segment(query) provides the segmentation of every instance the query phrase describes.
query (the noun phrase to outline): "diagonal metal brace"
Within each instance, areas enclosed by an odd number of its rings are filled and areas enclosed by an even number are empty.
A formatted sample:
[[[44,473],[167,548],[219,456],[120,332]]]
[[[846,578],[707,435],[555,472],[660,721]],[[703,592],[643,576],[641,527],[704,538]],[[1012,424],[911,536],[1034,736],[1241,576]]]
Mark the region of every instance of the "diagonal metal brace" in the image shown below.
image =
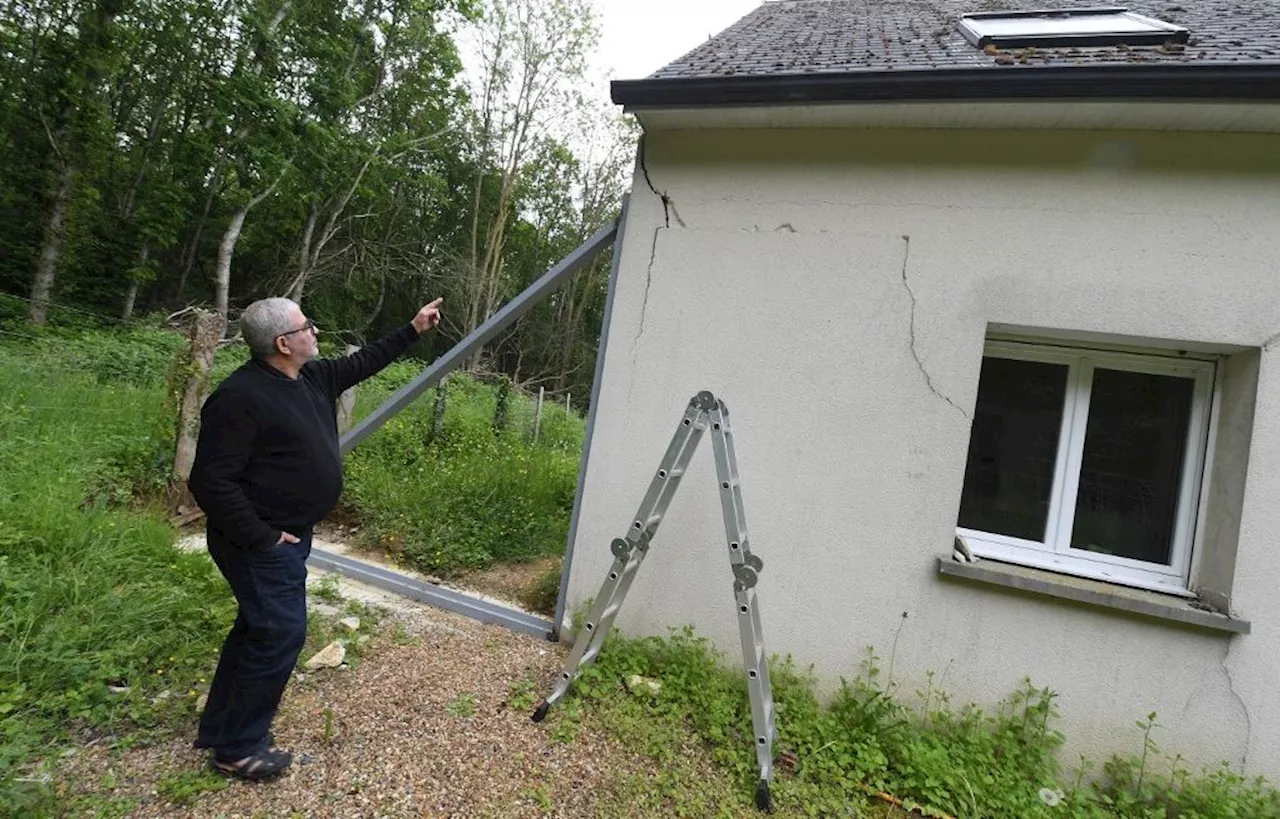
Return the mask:
[[[586,242],[554,266],[516,297],[384,402],[345,434],[340,441],[340,452],[345,455],[446,375],[458,367],[481,348],[531,309],[542,299],[613,243],[619,227],[619,220],[612,220]]]

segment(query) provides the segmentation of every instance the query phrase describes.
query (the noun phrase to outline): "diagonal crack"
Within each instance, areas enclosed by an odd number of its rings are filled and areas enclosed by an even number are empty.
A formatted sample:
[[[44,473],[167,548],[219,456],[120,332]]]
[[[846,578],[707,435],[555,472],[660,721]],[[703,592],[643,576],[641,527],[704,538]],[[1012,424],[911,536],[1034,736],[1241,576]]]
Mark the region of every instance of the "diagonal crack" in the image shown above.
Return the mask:
[[[681,218],[675,206],[674,202],[665,191],[659,191],[654,185],[650,177],[646,161],[646,135],[642,134],[639,140],[639,157],[642,173],[651,192],[662,201],[664,212],[664,224],[668,230],[671,226],[671,216],[674,215],[680,227],[687,227]]]
[[[903,235],[903,239],[906,243],[906,248],[901,276],[903,285],[909,295],[911,303],[909,328],[910,332],[910,352],[928,388],[933,394],[953,407],[968,421],[969,417],[965,410],[937,389],[917,350],[916,321],[917,298],[909,283],[908,276],[908,271],[910,256],[910,236]]]
[[[656,252],[660,232],[671,229],[671,220],[674,215],[677,224],[683,228],[687,226],[679,214],[674,202],[665,191],[659,191],[652,182],[646,162],[646,135],[642,134],[639,140],[639,162],[644,179],[650,190],[662,202],[664,214],[664,225],[655,229],[651,246],[651,254],[646,273],[646,280],[639,325],[631,347],[633,357],[644,330],[653,270],[656,263]]]
[[[663,230],[669,230],[669,227],[659,227],[654,230],[651,248],[651,257],[648,265],[639,326],[633,341],[632,350],[633,356],[643,333],[652,279],[652,274],[656,261],[656,252],[659,235]]]
[[[1247,704],[1242,696],[1236,689],[1231,671],[1227,664],[1234,641],[1228,640],[1226,650],[1220,664],[1227,681],[1229,691],[1239,704],[1246,721],[1246,731],[1244,747],[1241,757],[1241,772],[1246,767],[1253,730],[1252,716]]]

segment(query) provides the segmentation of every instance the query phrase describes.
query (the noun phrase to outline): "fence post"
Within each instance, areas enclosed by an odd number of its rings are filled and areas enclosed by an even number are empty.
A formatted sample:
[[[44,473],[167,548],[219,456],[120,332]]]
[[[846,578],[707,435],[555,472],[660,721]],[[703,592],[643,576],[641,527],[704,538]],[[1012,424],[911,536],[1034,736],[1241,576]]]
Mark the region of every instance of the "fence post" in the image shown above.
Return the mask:
[[[502,376],[499,383],[495,412],[493,422],[493,431],[496,436],[500,435],[506,428],[509,407],[511,384],[507,377]]]
[[[341,394],[337,403],[337,422],[339,435],[343,434],[352,426],[356,396],[356,386],[354,385]],[[359,346],[348,344],[345,349],[345,355],[350,355],[361,350]]]
[[[436,385],[436,399],[433,411],[433,417],[429,441],[434,441],[442,434],[446,409],[446,389],[447,378],[443,379]]]
[[[533,443],[537,442],[539,435],[542,412],[545,393],[545,387],[539,386],[539,393],[536,408],[533,436]]]

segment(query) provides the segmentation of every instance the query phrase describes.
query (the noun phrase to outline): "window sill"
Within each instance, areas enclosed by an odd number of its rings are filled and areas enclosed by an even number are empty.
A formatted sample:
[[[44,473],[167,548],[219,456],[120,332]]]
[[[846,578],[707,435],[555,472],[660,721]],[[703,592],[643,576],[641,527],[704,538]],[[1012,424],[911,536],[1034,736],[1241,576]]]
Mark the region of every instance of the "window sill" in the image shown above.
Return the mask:
[[[1043,596],[1067,600],[1095,607],[1110,609],[1176,624],[1229,634],[1250,634],[1251,622],[1194,607],[1191,603],[1171,596],[1132,588],[984,559],[976,563],[961,563],[946,557],[938,557],[937,571],[940,576],[961,579]]]

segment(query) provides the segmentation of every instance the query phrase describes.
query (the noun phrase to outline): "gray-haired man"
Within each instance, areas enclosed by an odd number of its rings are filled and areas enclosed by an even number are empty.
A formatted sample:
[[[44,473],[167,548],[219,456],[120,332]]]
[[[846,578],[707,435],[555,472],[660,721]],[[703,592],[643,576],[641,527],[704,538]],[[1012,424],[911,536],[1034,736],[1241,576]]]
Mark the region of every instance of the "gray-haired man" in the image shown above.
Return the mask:
[[[269,729],[306,636],[305,563],[311,548],[312,527],[332,510],[343,487],[335,402],[343,391],[383,369],[440,321],[440,298],[423,307],[409,323],[351,356],[329,360],[316,359],[318,330],[296,303],[280,297],[253,302],[241,315],[240,326],[253,358],[220,383],[203,406],[196,456],[188,485],[206,515],[209,552],[230,584],[240,609],[225,642],[200,723],[196,746],[213,749],[213,767],[223,773],[253,780],[268,779],[287,770],[293,756],[274,746]]]

